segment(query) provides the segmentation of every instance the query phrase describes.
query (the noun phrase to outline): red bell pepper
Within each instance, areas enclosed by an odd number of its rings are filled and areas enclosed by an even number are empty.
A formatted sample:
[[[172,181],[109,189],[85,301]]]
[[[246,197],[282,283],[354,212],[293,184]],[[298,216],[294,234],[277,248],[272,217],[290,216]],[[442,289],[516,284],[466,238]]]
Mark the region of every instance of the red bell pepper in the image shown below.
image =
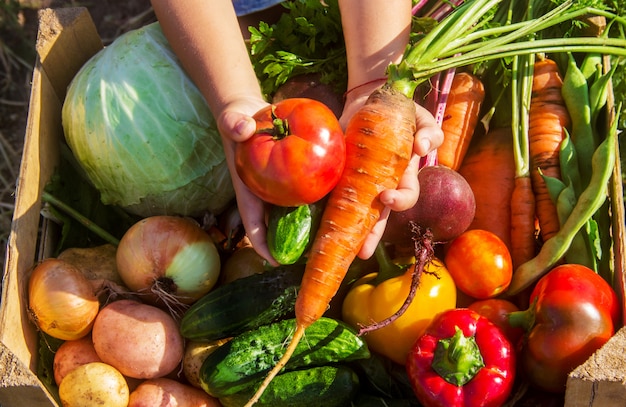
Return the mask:
[[[506,401],[510,394],[514,383],[516,358],[514,348],[501,329],[484,317],[472,310],[465,308],[458,308],[440,313],[431,323],[424,334],[416,341],[407,360],[407,372],[415,394],[424,407],[439,406],[451,407],[500,406]]]
[[[519,354],[521,367],[530,382],[539,388],[550,392],[561,393],[565,391],[568,374],[576,367],[585,361],[615,333],[615,327],[619,325],[620,310],[617,295],[608,283],[600,276],[585,266],[573,264],[565,264],[555,268],[539,280],[531,293],[529,300],[531,304],[527,310],[509,314],[509,324],[522,327],[527,331]]]

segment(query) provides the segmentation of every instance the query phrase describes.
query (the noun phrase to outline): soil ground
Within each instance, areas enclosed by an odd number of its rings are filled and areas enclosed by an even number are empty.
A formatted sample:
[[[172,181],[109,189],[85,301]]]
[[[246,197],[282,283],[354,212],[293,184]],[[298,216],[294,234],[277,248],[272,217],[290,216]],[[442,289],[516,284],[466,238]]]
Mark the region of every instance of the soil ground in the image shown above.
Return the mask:
[[[0,266],[4,265],[6,244],[10,228],[14,204],[15,186],[21,160],[23,142],[27,118],[31,76],[35,60],[35,44],[37,33],[37,12],[43,8],[84,7],[88,9],[103,41],[107,45],[124,32],[139,27],[155,20],[149,0],[0,0]]]

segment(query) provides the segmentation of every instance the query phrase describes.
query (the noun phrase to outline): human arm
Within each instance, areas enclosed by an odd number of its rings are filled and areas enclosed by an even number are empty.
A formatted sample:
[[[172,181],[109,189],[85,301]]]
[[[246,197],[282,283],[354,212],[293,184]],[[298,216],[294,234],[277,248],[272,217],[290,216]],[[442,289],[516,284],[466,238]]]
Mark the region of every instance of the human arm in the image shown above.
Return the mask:
[[[256,251],[270,262],[274,262],[268,250],[265,238],[266,230],[264,219],[263,202],[251,193],[238,177],[234,164],[234,155],[235,143],[247,139],[257,129],[251,116],[267,104],[263,97],[249,56],[231,0],[211,0],[210,8],[205,0],[152,0],[154,11],[169,42],[187,72],[205,98],[217,121],[241,216],[248,236]]]
[[[400,62],[409,41],[411,22],[411,0],[390,0],[383,2],[376,0],[339,0],[348,64],[348,88],[344,110],[340,121],[344,127],[355,112],[360,108],[371,93],[385,82],[388,64]],[[424,108],[416,105],[417,131],[415,137],[413,157],[399,184],[398,189],[383,191],[380,196],[381,201],[387,206],[380,221],[376,224],[359,253],[359,257],[368,258],[372,255],[384,231],[389,210],[400,211],[408,209],[414,205],[419,194],[419,185],[417,179],[417,174],[419,167],[419,158],[440,145],[443,139],[443,135],[433,116]]]

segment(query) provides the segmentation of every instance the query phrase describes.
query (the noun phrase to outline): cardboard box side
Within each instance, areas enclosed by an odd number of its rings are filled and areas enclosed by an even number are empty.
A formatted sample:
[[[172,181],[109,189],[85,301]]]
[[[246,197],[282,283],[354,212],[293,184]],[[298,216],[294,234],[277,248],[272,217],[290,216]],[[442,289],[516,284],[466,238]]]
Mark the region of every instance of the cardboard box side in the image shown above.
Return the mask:
[[[27,284],[29,274],[37,260],[37,251],[40,226],[41,194],[46,184],[51,178],[59,159],[59,144],[63,138],[61,119],[62,104],[67,86],[83,64],[102,48],[102,42],[86,8],[63,8],[59,9],[47,9],[40,11],[39,31],[37,41],[38,58],[34,69],[23,154],[16,195],[16,204],[7,251],[7,260],[3,276],[2,298],[0,313],[0,403],[3,407],[20,406],[56,406],[56,403],[36,376],[39,346],[37,333],[34,326],[29,320],[27,309]]]
[[[37,53],[43,68],[50,80],[60,100],[64,100],[67,87],[75,75],[88,59],[103,48],[102,41],[87,9],[83,7],[47,9],[40,10],[38,15],[39,21],[39,27],[36,46]]]
[[[626,327],[623,327],[599,350],[592,355],[586,362],[576,368],[568,377],[565,406],[570,407],[621,405],[625,405],[626,397],[626,354],[624,350],[626,346]]]
[[[23,156],[18,181],[16,204],[9,241],[6,266],[4,273],[0,321],[0,341],[3,350],[0,362],[0,403],[4,406],[50,406],[51,398],[35,374],[38,357],[38,335],[29,319],[27,310],[27,281],[29,273],[35,262],[41,206],[41,192],[45,184],[50,178],[59,155],[58,146],[61,105],[38,61],[35,66]]]

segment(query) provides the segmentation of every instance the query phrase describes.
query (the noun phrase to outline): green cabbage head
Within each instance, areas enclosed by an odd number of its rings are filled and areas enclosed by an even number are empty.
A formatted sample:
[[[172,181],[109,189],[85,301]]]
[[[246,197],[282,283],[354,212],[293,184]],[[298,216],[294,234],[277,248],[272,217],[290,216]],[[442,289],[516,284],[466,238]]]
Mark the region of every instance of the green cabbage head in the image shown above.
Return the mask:
[[[224,210],[235,196],[215,120],[199,90],[185,73],[163,34],[157,22],[124,34],[91,58],[76,75],[69,87],[62,111],[62,120],[66,141],[90,180],[100,192],[102,203],[121,206],[131,213],[146,217],[160,214],[195,216],[207,211],[217,214]]]

